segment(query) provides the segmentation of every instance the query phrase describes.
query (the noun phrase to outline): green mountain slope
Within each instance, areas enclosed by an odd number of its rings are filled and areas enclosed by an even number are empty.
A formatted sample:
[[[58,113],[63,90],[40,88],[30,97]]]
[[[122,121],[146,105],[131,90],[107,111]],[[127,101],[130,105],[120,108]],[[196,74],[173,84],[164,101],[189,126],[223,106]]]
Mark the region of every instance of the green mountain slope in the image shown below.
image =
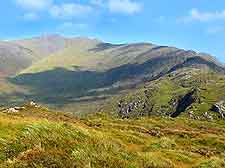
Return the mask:
[[[214,105],[220,102],[224,102],[225,98],[225,75],[212,72],[208,72],[203,69],[199,69],[193,68],[187,67],[189,68],[181,69],[177,70],[170,73],[153,81],[145,83],[135,91],[128,91],[128,94],[124,94],[123,96],[116,97],[109,101],[104,107],[104,111],[111,111],[111,114],[125,118],[145,116],[167,116],[176,117],[182,115],[194,119],[211,120],[224,118],[222,113],[225,113],[225,109],[221,114],[219,111],[213,109]]]

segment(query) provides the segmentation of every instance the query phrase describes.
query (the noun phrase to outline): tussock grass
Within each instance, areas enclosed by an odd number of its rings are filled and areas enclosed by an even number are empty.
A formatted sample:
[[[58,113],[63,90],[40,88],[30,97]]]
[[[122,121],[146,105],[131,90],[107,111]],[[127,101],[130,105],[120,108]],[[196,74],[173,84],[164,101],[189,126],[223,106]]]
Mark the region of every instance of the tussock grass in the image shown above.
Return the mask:
[[[223,167],[224,163],[225,138],[225,125],[224,121],[214,122],[194,121],[183,118],[175,119],[157,118],[159,117],[123,120],[109,117],[106,115],[98,114],[90,116],[81,120],[62,113],[50,112],[46,109],[42,108],[35,110],[27,107],[27,110],[21,112],[16,115],[9,115],[0,113],[0,167],[11,167],[15,168],[26,167],[48,167],[66,168],[77,167],[90,167],[97,168],[108,167],[135,168],[144,167],[149,168],[204,167]]]

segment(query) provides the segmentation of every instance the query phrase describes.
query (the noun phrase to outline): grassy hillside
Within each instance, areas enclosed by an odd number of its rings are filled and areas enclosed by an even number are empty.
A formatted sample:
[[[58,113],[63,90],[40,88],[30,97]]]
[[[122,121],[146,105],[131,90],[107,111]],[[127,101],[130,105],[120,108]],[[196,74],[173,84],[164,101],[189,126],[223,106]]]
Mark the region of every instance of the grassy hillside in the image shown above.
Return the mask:
[[[188,68],[179,70],[173,72],[156,80],[143,84],[140,88],[135,91],[130,91],[129,93],[122,96],[118,96],[109,101],[105,106],[106,111],[111,111],[113,115],[121,115],[118,113],[125,113],[124,117],[151,116],[174,116],[183,115],[188,116],[189,113],[194,118],[202,119],[206,119],[204,115],[206,112],[210,115],[215,119],[218,119],[220,113],[213,112],[211,109],[213,105],[217,103],[225,100],[225,76],[214,72],[210,72],[199,69]],[[189,93],[195,91],[193,96]],[[125,112],[129,110],[128,114]],[[128,108],[132,107],[132,109],[132,110]],[[134,104],[135,108],[133,106]]]
[[[14,114],[0,113],[0,167],[19,167],[55,167],[61,168],[82,167],[119,167],[123,168],[133,167],[131,168],[139,167],[166,168],[171,167],[198,168],[225,167],[224,155],[225,145],[225,124],[223,121],[217,122],[206,122],[190,120],[182,118],[175,119],[161,118],[148,118],[124,120],[109,117],[100,113],[82,119],[78,119],[68,114],[51,112],[42,107],[33,107],[27,104],[24,110]]]

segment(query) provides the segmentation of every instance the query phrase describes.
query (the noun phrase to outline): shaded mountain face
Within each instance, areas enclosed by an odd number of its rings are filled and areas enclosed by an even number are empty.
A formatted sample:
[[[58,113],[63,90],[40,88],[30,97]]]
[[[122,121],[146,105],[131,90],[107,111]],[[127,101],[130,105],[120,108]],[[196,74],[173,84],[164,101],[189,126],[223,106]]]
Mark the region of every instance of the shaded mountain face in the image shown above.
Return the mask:
[[[45,104],[55,106],[57,105],[61,107],[78,102],[84,102],[107,98],[128,89],[136,87],[146,82],[155,80],[177,71],[187,68],[200,69],[206,71],[213,71],[221,74],[225,73],[225,68],[216,61],[211,56],[207,55],[166,46],[159,46],[148,43],[124,44],[116,44],[104,43],[96,39],[80,38],[67,38],[56,35],[46,36],[30,39],[14,41],[12,43],[21,48],[32,53],[31,55],[21,54],[16,62],[20,61],[25,63],[24,58],[30,60],[27,64],[17,71],[17,75],[8,79],[11,84],[17,86],[26,90],[26,93],[20,91],[13,93],[2,95],[1,98],[7,101],[9,97],[16,96],[21,101],[32,99]]]

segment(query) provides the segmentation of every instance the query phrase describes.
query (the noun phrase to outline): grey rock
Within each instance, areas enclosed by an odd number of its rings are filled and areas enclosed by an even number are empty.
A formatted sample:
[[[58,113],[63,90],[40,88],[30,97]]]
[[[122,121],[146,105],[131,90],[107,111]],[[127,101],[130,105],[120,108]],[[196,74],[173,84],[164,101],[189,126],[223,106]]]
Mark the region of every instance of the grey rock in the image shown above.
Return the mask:
[[[212,106],[211,110],[215,112],[219,113],[220,116],[223,120],[225,117],[225,102],[223,101],[221,101],[217,103]]]

